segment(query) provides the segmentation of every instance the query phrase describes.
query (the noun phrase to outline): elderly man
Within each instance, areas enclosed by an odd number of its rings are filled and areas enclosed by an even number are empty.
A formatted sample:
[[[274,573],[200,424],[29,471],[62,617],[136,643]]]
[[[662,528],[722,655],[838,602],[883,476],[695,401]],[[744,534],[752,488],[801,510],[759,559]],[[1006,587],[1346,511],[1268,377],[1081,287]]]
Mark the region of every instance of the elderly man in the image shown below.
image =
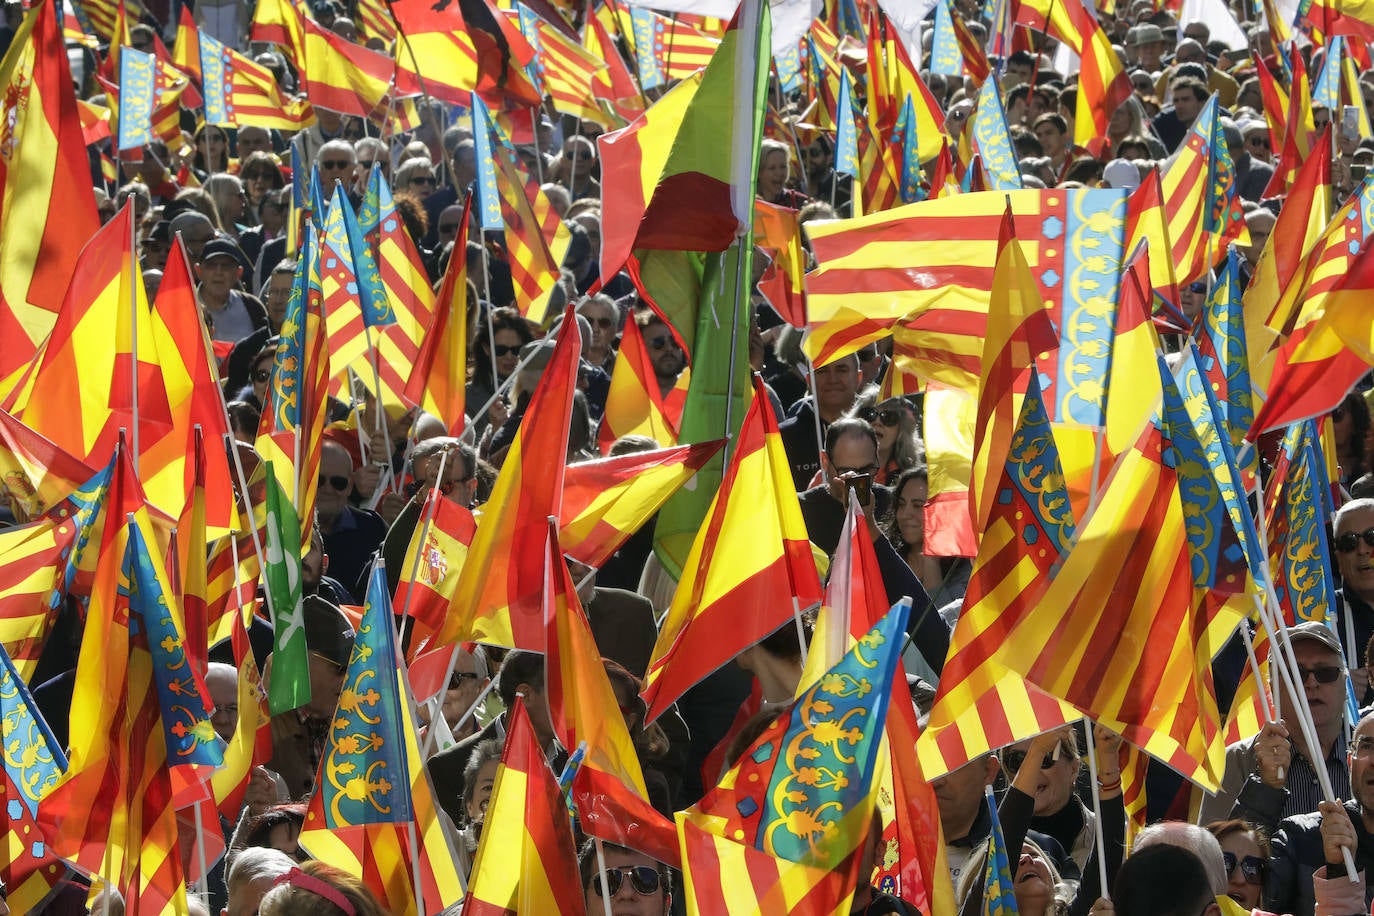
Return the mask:
[[[1156,96],[1163,98],[1180,65],[1193,64],[1203,67],[1207,74],[1206,80],[1208,91],[1218,94],[1220,104],[1224,109],[1232,107],[1239,92],[1239,84],[1230,75],[1211,66],[1203,43],[1191,38],[1184,38],[1177,46],[1172,65],[1162,73],[1156,83]]]
[[[348,503],[354,484],[352,459],[347,449],[327,437],[322,444],[316,503],[317,519],[323,538],[324,552],[330,557],[332,574],[354,595],[365,593],[363,576],[371,555],[382,542],[388,527],[376,512],[356,507]]]
[[[1259,826],[1271,829],[1284,817],[1314,812],[1321,798],[1313,761],[1320,759],[1339,798],[1348,796],[1352,782],[1341,743],[1345,690],[1345,668],[1340,644],[1333,632],[1322,623],[1311,621],[1289,628],[1290,639],[1320,747],[1315,753],[1307,747],[1296,722],[1291,716],[1265,726],[1258,735],[1228,746],[1220,793],[1203,801],[1199,821],[1205,823],[1239,816]],[[1291,710],[1295,701],[1284,688],[1281,692],[1281,708]]]
[[[1286,818],[1273,836],[1265,894],[1265,909],[1275,912],[1311,916],[1321,904],[1322,913],[1368,912],[1374,886],[1366,885],[1365,878],[1374,872],[1374,714],[1363,717],[1354,731],[1347,757],[1354,797],[1342,803],[1321,802],[1319,811]],[[1359,879],[1353,887],[1345,868],[1342,848],[1351,851]],[[1357,887],[1360,893],[1344,906],[1331,906],[1334,895],[1351,895]],[[1352,793],[1336,789],[1339,798]]]
[[[1370,702],[1368,669],[1359,666],[1374,635],[1374,499],[1363,498],[1346,502],[1335,515],[1332,546],[1343,585],[1337,593],[1337,631],[1346,646],[1345,657],[1351,668],[1357,695],[1362,705]]]

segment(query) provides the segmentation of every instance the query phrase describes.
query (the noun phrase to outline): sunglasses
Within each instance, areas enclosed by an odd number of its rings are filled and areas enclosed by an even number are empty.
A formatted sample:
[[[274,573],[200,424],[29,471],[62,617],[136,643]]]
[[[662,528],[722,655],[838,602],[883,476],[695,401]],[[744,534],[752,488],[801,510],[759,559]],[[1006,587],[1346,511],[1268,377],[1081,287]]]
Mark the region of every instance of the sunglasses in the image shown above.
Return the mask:
[[[503,345],[497,344],[492,347],[493,356],[501,357],[518,354],[522,345]]]
[[[631,885],[638,894],[646,896],[658,892],[660,888],[660,875],[656,868],[649,866],[635,866],[613,869],[609,869],[592,877],[592,886],[600,897],[614,897],[619,891],[628,873]]]
[[[339,170],[353,167],[353,163],[347,160],[325,160],[320,162],[320,168],[323,170]]]
[[[260,369],[254,371],[252,374],[253,381],[257,383],[264,383],[268,381],[271,375],[271,369]]]
[[[1344,669],[1340,666],[1320,666],[1309,668],[1298,666],[1297,671],[1299,678],[1299,683],[1306,683],[1309,675],[1314,677],[1318,684],[1329,684],[1334,682],[1343,675]]]
[[[602,317],[594,319],[589,319],[590,323],[595,326],[604,329],[609,329],[615,326],[616,323],[614,319],[607,317]]]
[[[414,177],[409,180],[409,185],[417,185],[434,186],[436,183],[436,179],[432,176],[417,176],[419,177]]]
[[[330,666],[334,670],[337,675],[342,676],[347,673],[347,664],[341,664],[322,654],[315,652],[310,652],[309,655]]]
[[[1333,543],[1337,551],[1343,553],[1352,553],[1357,549],[1359,541],[1363,540],[1367,546],[1374,548],[1374,528],[1369,528],[1362,532],[1348,532],[1334,538]]]
[[[1268,149],[1271,147],[1270,141],[1268,139],[1257,137],[1252,137],[1246,141],[1248,145]]]
[[[454,672],[451,677],[449,682],[448,689],[458,689],[464,680],[471,680],[476,681],[480,679],[478,674],[471,672]]]
[[[1223,857],[1227,876],[1233,875],[1238,865],[1247,884],[1258,885],[1263,884],[1267,864],[1265,860],[1255,856],[1246,856],[1239,859],[1234,853],[1223,851]]]
[[[898,427],[900,420],[899,410],[894,409],[876,410],[872,408],[866,408],[858,413],[859,418],[871,424],[876,422],[887,427]]]
[[[582,153],[572,152],[564,152],[564,158],[573,161],[585,161],[590,159],[590,156]]]
[[[1003,764],[1008,772],[1014,773],[1019,771],[1026,759],[1027,755],[1025,751],[1014,750],[1003,753]],[[1040,766],[1041,770],[1049,770],[1062,760],[1071,759],[1071,755],[1061,746],[1056,751],[1046,754],[1041,761]]]
[[[359,160],[357,164],[361,167],[365,169],[370,171],[372,167],[375,163],[375,160]]]
[[[351,484],[350,477],[339,475],[321,475],[319,478],[319,486],[327,485],[340,492],[347,490]]]
[[[647,345],[654,350],[659,350],[664,349],[671,344],[675,345],[675,342],[671,335],[658,335],[646,340]]]

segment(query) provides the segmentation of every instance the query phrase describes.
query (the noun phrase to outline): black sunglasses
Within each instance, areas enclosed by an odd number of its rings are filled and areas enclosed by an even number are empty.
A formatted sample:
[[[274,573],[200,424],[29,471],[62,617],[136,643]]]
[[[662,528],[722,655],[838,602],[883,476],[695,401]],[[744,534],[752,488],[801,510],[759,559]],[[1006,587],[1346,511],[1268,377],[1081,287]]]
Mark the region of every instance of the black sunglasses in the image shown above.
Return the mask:
[[[1018,772],[1025,761],[1027,756],[1026,751],[1012,750],[1004,752],[1002,756],[1003,764],[1007,771],[1013,773]],[[1061,745],[1057,750],[1058,756],[1053,752],[1046,754],[1041,761],[1040,768],[1046,770],[1052,769],[1060,760],[1072,758]]]
[[[327,484],[337,491],[341,492],[347,490],[351,484],[350,477],[339,475],[321,475],[318,482],[322,486]]]
[[[875,410],[874,408],[865,408],[858,413],[859,418],[871,424],[876,421],[887,427],[898,427],[900,420],[900,414],[898,410],[892,409]]]
[[[1334,682],[1343,675],[1344,669],[1340,666],[1320,666],[1309,668],[1298,666],[1297,671],[1299,678],[1299,683],[1305,683],[1310,674],[1320,684],[1329,684]]]
[[[1374,548],[1374,528],[1370,528],[1360,532],[1348,532],[1334,538],[1333,544],[1338,552],[1345,553],[1352,553],[1357,549],[1359,541],[1363,540],[1367,546]]]
[[[624,881],[625,874],[629,875],[632,888],[639,894],[647,896],[658,892],[660,887],[660,875],[656,868],[649,866],[636,866],[611,869],[593,876],[592,885],[599,897],[614,897],[619,891]]]
[[[409,184],[414,185],[423,185],[432,186],[436,184],[436,179],[432,176],[419,176],[409,179]]]
[[[505,345],[495,344],[492,348],[493,356],[500,357],[518,354],[522,345]]]
[[[1239,859],[1234,853],[1224,851],[1223,855],[1226,873],[1229,876],[1233,874],[1238,865],[1247,884],[1254,885],[1263,885],[1267,865],[1267,861],[1255,856],[1246,856]]]
[[[651,349],[659,350],[664,349],[670,344],[676,344],[671,335],[659,335],[646,340],[646,342]]]
[[[448,689],[458,689],[461,685],[462,681],[470,679],[476,681],[480,679],[478,674],[471,672],[454,672],[451,677],[449,682]]]
[[[353,167],[353,163],[347,160],[326,160],[320,162],[320,168],[324,170],[338,170]]]
[[[592,325],[605,329],[609,329],[615,326],[616,323],[614,319],[605,316],[598,318],[589,320]]]
[[[271,369],[260,369],[254,371],[252,374],[253,381],[259,383],[264,383],[268,381],[271,375]]]

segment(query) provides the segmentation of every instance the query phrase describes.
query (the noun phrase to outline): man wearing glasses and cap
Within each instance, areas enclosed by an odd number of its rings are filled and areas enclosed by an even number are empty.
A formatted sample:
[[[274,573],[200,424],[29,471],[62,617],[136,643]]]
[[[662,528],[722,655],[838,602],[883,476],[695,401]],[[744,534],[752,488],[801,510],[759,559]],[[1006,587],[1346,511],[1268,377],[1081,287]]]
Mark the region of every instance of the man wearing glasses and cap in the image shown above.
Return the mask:
[[[1285,716],[1263,727],[1258,735],[1232,744],[1226,750],[1226,765],[1218,794],[1204,799],[1199,818],[1201,824],[1238,817],[1271,831],[1282,818],[1317,811],[1322,795],[1314,765],[1324,765],[1337,798],[1350,798],[1351,777],[1342,737],[1346,692],[1346,671],[1341,646],[1334,632],[1322,622],[1308,621],[1288,628],[1307,704],[1310,709],[1320,749],[1315,753],[1308,749],[1292,712],[1295,700],[1284,686],[1280,690],[1280,708]]]

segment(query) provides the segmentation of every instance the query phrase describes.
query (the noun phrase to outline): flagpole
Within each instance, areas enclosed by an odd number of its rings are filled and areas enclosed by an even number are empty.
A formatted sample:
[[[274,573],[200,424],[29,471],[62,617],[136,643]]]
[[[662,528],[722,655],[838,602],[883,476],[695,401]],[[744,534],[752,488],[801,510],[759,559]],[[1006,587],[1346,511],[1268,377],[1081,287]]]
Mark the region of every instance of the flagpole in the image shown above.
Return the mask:
[[[1110,898],[1110,886],[1108,881],[1101,795],[1101,786],[1099,780],[1094,731],[1095,726],[1093,720],[1085,717],[1084,722],[1092,799],[1095,818],[1094,828],[1101,897]]]
[[[136,228],[132,210],[130,209],[129,258],[130,280],[129,293],[131,343],[132,356],[130,369],[132,422],[130,455],[135,476],[139,476],[140,433],[138,367],[138,287],[142,283],[141,274],[137,271],[136,248]],[[132,194],[126,201],[125,209],[132,208]]]
[[[1260,692],[1264,717],[1266,724],[1273,724],[1276,718],[1274,705],[1269,687],[1265,683],[1265,679],[1261,670],[1247,624],[1243,622],[1240,629],[1250,665],[1256,681],[1257,687]],[[1283,778],[1284,771],[1283,767],[1278,767],[1278,777]]]
[[[200,870],[200,883],[202,892],[209,896],[209,870],[205,850],[204,827],[201,809],[202,804],[198,802],[193,805],[194,828],[196,832],[196,843],[198,863]]]
[[[1260,543],[1263,568],[1263,597],[1252,595],[1252,599],[1278,651],[1279,672],[1292,697],[1292,706],[1309,753],[1318,760],[1312,766],[1324,798],[1332,803],[1337,801],[1329,775],[1320,761],[1325,759],[1325,749],[1320,747],[1310,708],[1306,700],[1302,677],[1290,639],[1288,628],[1274,590],[1268,557],[1269,553],[1264,501],[1263,474],[1256,472],[1256,528]],[[1351,883],[1358,883],[1358,877],[1351,850],[1342,845],[1342,855]],[[1275,655],[1271,650],[1271,665]]]
[[[594,837],[593,839],[598,870],[601,882],[602,891],[599,895],[603,904],[604,916],[612,916],[611,905],[608,883],[606,879],[606,866],[603,843],[599,837]]]
[[[412,805],[411,816],[407,823],[407,831],[409,842],[413,884],[418,916],[426,916],[424,889],[420,863],[421,852],[417,837],[415,813]]]

